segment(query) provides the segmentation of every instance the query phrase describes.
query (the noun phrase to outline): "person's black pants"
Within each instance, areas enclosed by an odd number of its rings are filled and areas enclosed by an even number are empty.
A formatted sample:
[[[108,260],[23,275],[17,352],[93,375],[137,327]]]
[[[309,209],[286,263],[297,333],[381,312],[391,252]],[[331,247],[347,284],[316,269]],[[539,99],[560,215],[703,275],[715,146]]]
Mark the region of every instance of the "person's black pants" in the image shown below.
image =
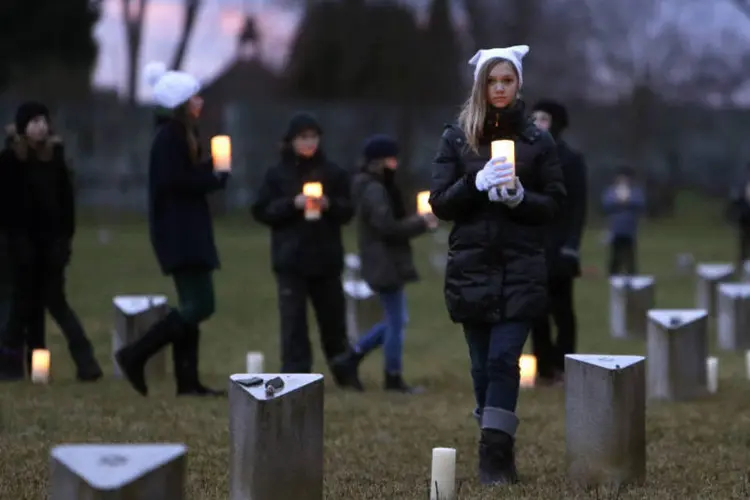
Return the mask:
[[[625,236],[614,236],[610,244],[609,266],[609,276],[620,275],[635,275],[637,271],[636,242],[634,238]]]
[[[537,373],[540,378],[552,378],[558,372],[564,372],[564,364],[565,355],[575,353],[576,349],[576,332],[577,328],[574,304],[574,278],[551,278],[548,285],[549,305],[549,311],[535,323],[532,329],[532,339],[533,351],[537,361]],[[551,329],[550,318],[554,321],[558,336],[553,340]]]
[[[329,363],[337,356],[345,353],[349,348],[346,332],[345,301],[341,280],[339,275],[309,277],[300,275],[286,274],[277,274],[278,294],[278,306],[280,314],[282,373],[311,373],[313,363],[311,347],[308,330],[307,311],[307,297],[311,300],[321,338],[321,342],[325,357]]]
[[[740,266],[741,266],[743,262],[750,260],[750,226],[741,226],[739,229],[738,253]],[[741,269],[739,266],[738,269]]]

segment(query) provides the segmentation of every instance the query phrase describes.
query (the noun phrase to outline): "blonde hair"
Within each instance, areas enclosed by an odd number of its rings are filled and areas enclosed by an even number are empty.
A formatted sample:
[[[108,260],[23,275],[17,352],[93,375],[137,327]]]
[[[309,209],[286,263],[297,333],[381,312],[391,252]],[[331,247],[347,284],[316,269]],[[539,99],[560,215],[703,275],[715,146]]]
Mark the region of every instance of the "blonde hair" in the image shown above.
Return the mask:
[[[458,116],[458,124],[465,134],[467,144],[473,152],[477,152],[479,141],[482,135],[487,112],[487,84],[490,72],[498,65],[503,63],[508,65],[518,77],[517,71],[514,66],[509,60],[501,58],[493,58],[485,63],[478,74],[473,84],[470,95],[464,104]]]

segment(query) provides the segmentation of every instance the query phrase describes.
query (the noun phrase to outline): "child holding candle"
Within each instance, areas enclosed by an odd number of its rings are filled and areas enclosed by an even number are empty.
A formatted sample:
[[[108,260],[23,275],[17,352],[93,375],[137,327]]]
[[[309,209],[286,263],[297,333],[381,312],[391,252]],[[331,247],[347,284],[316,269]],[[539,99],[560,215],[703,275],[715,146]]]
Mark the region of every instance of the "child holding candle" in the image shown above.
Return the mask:
[[[418,277],[409,240],[436,228],[439,220],[431,213],[407,215],[401,193],[394,178],[398,167],[398,145],[392,138],[378,134],[368,139],[364,147],[364,166],[354,179],[353,196],[357,200],[358,238],[362,276],[372,290],[378,293],[384,310],[384,319],[363,336],[343,361],[356,367],[369,352],[382,345],[384,351],[384,386],[386,390],[412,394],[422,389],[405,384],[402,374],[402,357],[404,329],[408,316],[404,288],[406,284],[416,281]]]
[[[341,229],[353,216],[350,188],[350,178],[347,172],[327,158],[320,144],[323,129],[314,117],[306,113],[299,113],[292,118],[282,141],[280,163],[267,171],[251,210],[254,218],[271,229],[271,264],[277,281],[279,294],[278,303],[281,331],[282,373],[311,373],[313,364],[307,319],[307,298],[311,300],[318,323],[324,353],[336,384],[343,388],[362,389],[355,366],[334,362],[349,350],[346,332],[345,300],[341,279],[344,257]],[[311,207],[316,214],[311,218]]]
[[[621,274],[632,275],[637,274],[637,244],[638,222],[646,208],[645,194],[642,188],[634,183],[634,172],[629,166],[619,167],[614,183],[605,190],[602,196],[602,206],[609,219],[609,240],[610,250],[608,267],[610,276]]]
[[[520,380],[519,360],[531,326],[545,312],[547,304],[547,271],[544,240],[545,226],[552,222],[566,195],[554,140],[529,120],[519,93],[523,83],[522,60],[529,50],[528,45],[478,51],[470,61],[474,68],[474,82],[471,93],[458,118],[458,124],[446,127],[433,165],[430,202],[434,213],[439,219],[453,223],[444,287],[446,305],[452,321],[462,324],[471,362],[471,372],[481,430],[479,445],[479,479],[482,484],[508,484],[517,482],[514,447],[516,430],[519,422],[516,412]],[[502,139],[515,141],[515,165],[506,158],[491,158],[491,142]],[[513,190],[506,188],[514,182]]]
[[[0,362],[1,378],[19,380],[25,378],[24,363],[30,371],[33,349],[45,349],[44,315],[47,308],[65,336],[79,381],[95,381],[102,377],[102,371],[94,356],[93,348],[79,319],[68,303],[65,290],[66,267],[70,263],[72,239],[75,232],[75,201],[71,175],[66,161],[63,143],[52,131],[49,109],[43,103],[31,101],[21,104],[17,110],[14,123],[7,128],[8,136],[6,147],[0,154],[0,188],[5,192],[0,195],[7,207],[3,211],[12,215],[6,220],[6,231],[11,257],[13,298],[9,317],[2,339],[3,358]]]
[[[144,73],[159,109],[149,162],[149,226],[152,245],[162,272],[172,277],[178,296],[178,307],[152,326],[144,336],[116,353],[116,359],[126,378],[136,391],[145,396],[148,392],[144,370],[147,361],[161,349],[171,344],[173,349],[174,372],[178,396],[222,396],[227,392],[206,387],[200,382],[198,369],[200,334],[200,324],[213,315],[215,306],[213,272],[220,267],[214,236],[208,198],[210,193],[225,188],[230,172],[225,156],[215,165],[213,158],[202,159],[196,125],[203,107],[203,100],[198,94],[201,87],[197,79],[187,73],[167,70],[162,63],[152,63],[145,67]]]

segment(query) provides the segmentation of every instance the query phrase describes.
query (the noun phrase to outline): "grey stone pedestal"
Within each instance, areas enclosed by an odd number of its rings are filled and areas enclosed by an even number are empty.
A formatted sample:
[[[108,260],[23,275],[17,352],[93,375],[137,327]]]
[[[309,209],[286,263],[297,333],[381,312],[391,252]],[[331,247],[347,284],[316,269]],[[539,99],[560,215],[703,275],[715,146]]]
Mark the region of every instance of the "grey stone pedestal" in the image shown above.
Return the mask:
[[[650,276],[612,276],[610,280],[610,333],[613,338],[632,338],[645,339],[647,327],[647,311],[654,306],[655,292],[654,278]]]
[[[746,351],[750,349],[750,283],[723,283],[718,286],[717,307],[717,329],[718,345],[720,349],[730,351]]]
[[[319,374],[262,374],[264,382],[279,376],[284,380],[284,387],[273,396],[268,396],[264,386],[246,387],[237,382],[252,376],[245,374],[235,374],[230,377],[229,397],[230,417],[230,500],[323,500],[324,429],[323,424],[324,390],[323,376]]]
[[[675,401],[692,399],[708,395],[707,382],[706,361],[708,353],[707,314],[705,310],[650,310],[649,315],[649,327],[647,345],[647,394],[650,399],[655,399]]]
[[[115,319],[115,327],[112,334],[112,347],[114,376],[122,379],[122,374],[113,354],[123,347],[137,340],[146,333],[153,324],[167,315],[169,311],[169,307],[167,303],[167,297],[162,295],[124,295],[113,297]],[[166,374],[166,350],[161,350],[149,360],[146,366],[146,374],[148,379],[163,379]]]
[[[567,355],[565,361],[566,454],[569,478],[575,483],[584,486],[619,486],[631,483],[639,483],[645,479],[646,469],[645,392],[645,365],[643,356]]]
[[[185,500],[186,462],[186,446],[179,444],[70,444],[55,447],[51,452],[50,463],[50,500]]]
[[[717,290],[719,283],[726,282],[731,280],[735,270],[733,264],[729,263],[703,263],[696,266],[696,309],[701,309],[706,311],[709,316],[714,317],[716,312]]]

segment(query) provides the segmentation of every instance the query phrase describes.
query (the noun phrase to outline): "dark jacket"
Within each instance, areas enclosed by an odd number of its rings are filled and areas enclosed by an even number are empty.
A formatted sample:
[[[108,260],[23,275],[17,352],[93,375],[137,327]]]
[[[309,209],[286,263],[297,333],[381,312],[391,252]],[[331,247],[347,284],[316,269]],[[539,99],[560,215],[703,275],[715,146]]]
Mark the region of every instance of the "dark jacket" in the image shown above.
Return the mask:
[[[509,320],[533,320],[546,310],[547,269],[545,259],[545,228],[553,219],[565,195],[562,172],[558,160],[554,141],[548,133],[540,131],[523,116],[505,120],[489,115],[477,154],[467,146],[464,133],[456,126],[446,126],[432,169],[430,204],[436,217],[454,223],[449,239],[449,249],[445,281],[445,299],[451,320],[462,323],[496,323]],[[516,142],[516,172],[525,190],[525,196],[520,205],[512,210],[501,203],[489,201],[487,193],[478,191],[475,186],[476,174],[490,158],[490,142],[499,139],[510,139]]]
[[[563,248],[578,252],[586,219],[588,190],[587,185],[587,169],[583,156],[562,140],[557,139],[557,152],[563,174],[565,188],[567,195],[555,219],[548,229],[547,259],[550,276],[554,278],[567,278],[580,276],[580,262],[578,258],[567,256],[562,253]]]
[[[349,222],[353,215],[350,191],[350,177],[347,172],[325,158],[321,150],[312,159],[299,159],[285,149],[280,163],[267,171],[250,211],[255,219],[271,228],[271,256],[273,272],[313,276],[339,275],[343,269],[343,256],[344,252],[340,226]],[[304,218],[304,210],[295,207],[294,198],[303,191],[303,185],[308,182],[320,182],[329,201],[329,208],[323,211],[320,220],[309,221]]]
[[[214,173],[211,159],[196,163],[190,153],[186,127],[182,122],[170,118],[157,126],[150,153],[149,168],[149,225],[151,241],[158,261],[163,273],[169,275],[182,270],[191,269],[210,271],[220,268],[218,253],[215,245],[212,220],[208,200],[208,194],[226,186],[228,173]]]
[[[43,144],[35,149],[30,148],[23,137],[16,134],[14,127],[10,125],[4,149],[0,153],[0,212],[0,231],[6,234],[7,247],[17,264],[32,257],[33,247],[42,251],[51,266],[65,266],[70,260],[70,244],[75,231],[75,203],[72,176],[66,162],[63,144],[59,137],[53,135]]]
[[[730,220],[737,224],[745,231],[750,231],[750,166],[747,166],[735,180],[734,187],[730,190],[729,201],[727,209]]]
[[[395,207],[388,190],[396,186],[388,186],[384,181],[382,172],[364,171],[355,176],[353,184],[353,197],[356,203],[358,225],[357,229],[362,277],[373,290],[380,292],[392,291],[401,288],[407,283],[418,280],[418,274],[413,261],[411,244],[409,240],[426,232],[428,228],[423,217],[416,215],[399,217],[399,207]]]

